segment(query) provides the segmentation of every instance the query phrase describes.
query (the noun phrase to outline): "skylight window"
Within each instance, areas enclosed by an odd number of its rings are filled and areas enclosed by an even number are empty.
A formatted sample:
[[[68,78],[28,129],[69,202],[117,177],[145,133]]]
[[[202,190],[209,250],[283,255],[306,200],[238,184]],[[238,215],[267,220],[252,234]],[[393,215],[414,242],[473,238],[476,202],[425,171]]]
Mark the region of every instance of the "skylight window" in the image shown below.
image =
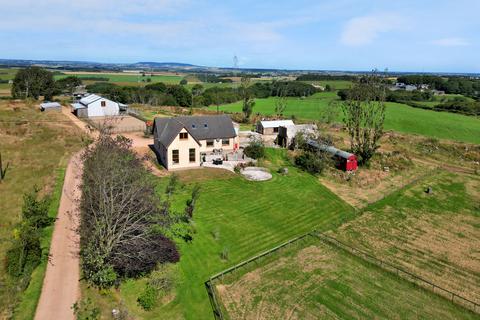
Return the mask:
[[[208,128],[208,126],[205,122],[204,127],[207,128]]]
[[[194,124],[192,124],[192,128],[196,128],[196,125]]]

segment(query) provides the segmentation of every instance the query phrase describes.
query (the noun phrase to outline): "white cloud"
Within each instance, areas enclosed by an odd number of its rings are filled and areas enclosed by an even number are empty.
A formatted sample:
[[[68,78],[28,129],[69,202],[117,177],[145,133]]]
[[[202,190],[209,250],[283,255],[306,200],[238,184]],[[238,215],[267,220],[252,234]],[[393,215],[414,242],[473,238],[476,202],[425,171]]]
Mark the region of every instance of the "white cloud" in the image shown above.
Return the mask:
[[[450,38],[444,38],[431,41],[431,44],[438,45],[436,46],[453,47],[466,46],[470,45],[469,41],[463,38],[452,37]]]
[[[348,21],[342,32],[340,40],[342,44],[350,46],[360,46],[370,44],[382,33],[401,29],[403,25],[406,25],[403,20],[403,19],[398,16],[390,14],[378,14],[367,16],[354,18]]]

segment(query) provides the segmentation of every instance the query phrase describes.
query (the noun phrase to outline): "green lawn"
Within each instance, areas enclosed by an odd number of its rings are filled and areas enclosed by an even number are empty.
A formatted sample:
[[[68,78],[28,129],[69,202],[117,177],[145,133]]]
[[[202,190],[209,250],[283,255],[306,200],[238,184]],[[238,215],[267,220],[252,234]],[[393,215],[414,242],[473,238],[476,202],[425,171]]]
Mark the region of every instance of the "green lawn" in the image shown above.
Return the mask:
[[[307,232],[317,227],[323,230],[328,230],[353,217],[353,209],[319,183],[317,178],[289,166],[289,175],[284,176],[274,173],[283,162],[284,150],[268,150],[269,166],[273,173],[273,179],[266,182],[250,182],[239,176],[225,173],[225,179],[213,179],[200,182],[202,189],[194,216],[196,232],[192,243],[180,243],[181,257],[179,264],[181,279],[177,289],[177,297],[173,302],[150,312],[141,311],[136,302],[136,298],[143,289],[144,281],[129,281],[121,286],[121,294],[131,312],[144,319],[171,319],[180,318],[195,319],[212,319],[212,313],[204,283],[211,275],[293,237]],[[175,197],[174,209],[182,211],[193,184],[187,184]],[[229,261],[221,261],[220,254],[225,247],[229,254]],[[159,190],[164,190],[166,179],[159,179]],[[97,299],[99,294],[88,293]],[[195,170],[195,175],[201,174],[200,170]],[[212,235],[218,233],[218,240]]]
[[[143,83],[142,79],[151,79],[150,83],[161,82],[178,84],[183,77],[184,76],[170,75],[158,75],[150,76],[148,75],[144,77],[138,75],[124,74],[114,74],[94,73],[89,74],[77,74],[59,75],[55,75],[56,80],[69,76],[74,75],[80,78],[90,77],[99,78],[108,78],[110,83],[139,83],[139,82]],[[149,82],[143,82],[146,84]]]
[[[404,104],[394,103],[387,103],[385,126],[386,130],[392,130],[402,132],[423,135],[443,139],[450,139],[460,141],[475,143],[480,143],[480,119],[477,117],[467,116],[445,112],[437,112],[410,107]],[[316,94],[307,98],[289,98],[287,107],[285,112],[285,116],[289,117],[293,115],[297,118],[301,119],[314,120],[319,119],[322,111],[328,104],[339,100],[334,92],[325,92]],[[253,112],[268,115],[274,114],[275,104],[275,98],[272,97],[263,99],[256,99],[256,104]],[[220,109],[226,112],[241,112],[241,102],[234,103],[221,106]],[[216,110],[216,106],[211,106],[210,110]],[[338,118],[339,122],[341,118],[341,112],[339,112]]]
[[[310,236],[277,252],[263,261],[254,264],[244,272],[238,271],[224,279],[220,278],[215,281],[215,287],[225,314],[231,319],[385,319],[479,319],[477,315],[464,309],[437,295],[414,285],[341,249],[332,246]]]

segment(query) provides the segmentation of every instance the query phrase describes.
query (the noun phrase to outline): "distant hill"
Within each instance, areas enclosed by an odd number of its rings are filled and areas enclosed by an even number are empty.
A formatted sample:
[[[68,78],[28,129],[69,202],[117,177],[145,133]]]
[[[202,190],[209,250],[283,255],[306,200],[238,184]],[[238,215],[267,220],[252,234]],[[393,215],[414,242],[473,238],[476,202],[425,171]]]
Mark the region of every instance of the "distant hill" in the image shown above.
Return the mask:
[[[200,66],[195,65],[186,63],[170,62],[138,62],[131,65],[138,66],[142,66],[156,68],[167,68],[184,67],[195,68],[199,68]]]

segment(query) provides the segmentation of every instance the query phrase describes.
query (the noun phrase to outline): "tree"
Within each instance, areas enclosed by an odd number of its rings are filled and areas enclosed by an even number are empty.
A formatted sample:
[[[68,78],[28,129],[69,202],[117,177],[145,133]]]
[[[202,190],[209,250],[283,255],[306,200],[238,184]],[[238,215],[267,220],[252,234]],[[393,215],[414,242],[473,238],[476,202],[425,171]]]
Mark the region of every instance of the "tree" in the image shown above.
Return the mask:
[[[191,106],[191,94],[184,86],[178,85],[172,85],[167,87],[166,93],[172,95],[176,100],[178,104],[179,105],[183,107],[187,107]]]
[[[191,91],[192,97],[192,107],[196,106],[201,105],[201,99],[199,99],[203,92],[203,86],[200,84],[196,84],[192,87]]]
[[[82,268],[86,280],[100,287],[108,287],[114,284],[118,276],[136,276],[152,270],[159,263],[179,261],[179,255],[174,243],[159,232],[158,226],[166,228],[169,224],[168,212],[160,210],[160,200],[155,191],[155,186],[151,180],[142,162],[131,149],[131,141],[122,137],[114,138],[107,134],[102,134],[96,143],[85,151],[82,193],[80,204],[81,214],[81,246]]]
[[[364,77],[349,90],[346,100],[342,104],[342,108],[344,116],[343,121],[350,137],[351,150],[360,158],[360,164],[367,164],[376,151],[379,147],[379,141],[383,134],[385,115],[385,102],[386,90],[382,79],[374,73]]]
[[[279,94],[275,101],[275,113],[277,117],[283,116],[284,111],[285,112],[287,105],[287,100],[284,94],[282,93],[283,94]]]
[[[337,118],[339,114],[339,109],[338,105],[336,101],[332,101],[326,105],[320,112],[320,121],[324,123],[329,124],[333,123]]]
[[[13,97],[22,99],[31,98],[37,99],[43,95],[45,100],[50,100],[56,92],[54,77],[53,79],[53,73],[39,67],[33,66],[22,69],[18,71],[13,81],[11,92]]]
[[[244,115],[244,120],[247,121],[249,120],[252,113],[255,102],[249,89],[251,81],[249,77],[245,76],[241,78],[241,85],[240,90],[243,102],[242,111]]]
[[[180,82],[179,84],[182,85],[187,85],[188,82],[187,79],[183,78]]]
[[[56,81],[56,87],[60,92],[64,92],[69,93],[71,96],[75,90],[78,86],[82,85],[82,80],[79,78],[75,76],[70,76],[63,78]]]

